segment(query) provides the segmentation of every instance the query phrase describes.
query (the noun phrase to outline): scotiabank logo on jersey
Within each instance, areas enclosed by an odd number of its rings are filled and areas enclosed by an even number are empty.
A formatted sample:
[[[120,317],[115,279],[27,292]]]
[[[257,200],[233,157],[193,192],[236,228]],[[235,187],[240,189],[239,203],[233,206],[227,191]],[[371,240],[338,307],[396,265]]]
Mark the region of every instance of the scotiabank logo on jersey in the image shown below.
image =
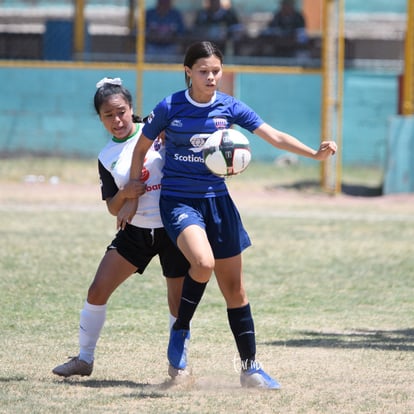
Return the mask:
[[[146,188],[146,192],[157,191],[161,190],[161,183],[157,183],[159,184],[147,185]]]
[[[174,159],[178,161],[184,162],[197,163],[204,163],[203,157],[201,153],[203,148],[204,143],[209,136],[209,134],[195,134],[190,138],[190,142],[192,146],[188,150],[194,154],[186,154],[174,153]]]
[[[140,180],[143,182],[147,182],[150,177],[150,173],[148,169],[145,167],[143,167],[141,174]],[[158,184],[146,185],[146,192],[156,191],[161,189],[161,183],[156,183]]]

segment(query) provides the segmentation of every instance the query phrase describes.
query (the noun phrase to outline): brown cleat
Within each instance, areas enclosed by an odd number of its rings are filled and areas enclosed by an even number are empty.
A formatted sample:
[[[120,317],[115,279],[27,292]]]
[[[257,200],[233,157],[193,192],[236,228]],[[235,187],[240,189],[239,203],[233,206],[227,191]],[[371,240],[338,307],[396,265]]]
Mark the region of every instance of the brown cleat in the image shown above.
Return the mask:
[[[78,356],[72,358],[67,362],[54,368],[52,371],[55,375],[57,375],[65,377],[69,377],[75,375],[86,376],[90,376],[93,370],[93,363],[88,363],[82,360],[80,360]]]

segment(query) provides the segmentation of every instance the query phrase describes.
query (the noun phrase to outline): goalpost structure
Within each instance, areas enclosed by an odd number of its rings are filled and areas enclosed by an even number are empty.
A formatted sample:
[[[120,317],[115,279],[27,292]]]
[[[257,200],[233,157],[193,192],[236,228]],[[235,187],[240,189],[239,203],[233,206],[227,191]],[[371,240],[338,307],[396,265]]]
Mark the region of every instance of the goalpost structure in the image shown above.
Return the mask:
[[[411,0],[407,0],[407,18],[405,42],[405,55],[404,70],[403,81],[402,100],[401,104],[403,116],[407,116],[414,115],[414,2]]]
[[[337,154],[321,164],[321,187],[325,190],[334,194],[340,193],[342,185],[342,141],[343,97],[343,80],[345,55],[344,18],[345,0],[323,0],[323,16],[322,39],[323,44],[322,57],[322,79],[321,140],[332,139],[336,141],[338,148]],[[406,26],[403,83],[401,100],[402,116],[414,116],[414,4],[413,0],[407,0],[407,21]]]
[[[343,106],[343,88],[344,56],[344,0],[324,0],[323,7],[322,26],[322,94],[321,117],[321,141],[328,140],[334,140],[337,144],[337,151],[336,155],[321,163],[321,185],[324,190],[331,193],[336,194],[341,192],[342,182],[342,128]]]

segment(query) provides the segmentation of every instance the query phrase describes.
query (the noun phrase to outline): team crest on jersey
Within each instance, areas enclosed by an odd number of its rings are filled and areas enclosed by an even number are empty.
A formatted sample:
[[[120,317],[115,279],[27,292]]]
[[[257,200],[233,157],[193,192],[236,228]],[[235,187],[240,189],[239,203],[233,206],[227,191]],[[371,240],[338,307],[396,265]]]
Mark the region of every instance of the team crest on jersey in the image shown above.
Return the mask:
[[[153,145],[153,149],[158,152],[158,150],[159,152],[162,145],[162,142],[160,138],[158,138],[154,140]]]
[[[228,127],[228,123],[226,118],[222,118],[216,117],[213,120],[215,125],[217,129],[226,129]]]

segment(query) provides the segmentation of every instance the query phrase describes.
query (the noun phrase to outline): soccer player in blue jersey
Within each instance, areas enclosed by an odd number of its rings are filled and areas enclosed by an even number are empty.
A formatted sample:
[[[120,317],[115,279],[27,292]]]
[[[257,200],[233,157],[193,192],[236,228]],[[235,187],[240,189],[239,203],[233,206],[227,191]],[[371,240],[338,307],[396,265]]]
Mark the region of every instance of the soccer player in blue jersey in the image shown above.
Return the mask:
[[[243,226],[238,212],[228,192],[224,179],[210,173],[203,161],[202,147],[206,139],[218,129],[231,127],[234,123],[257,135],[275,147],[317,160],[324,160],[336,152],[336,143],[331,141],[322,142],[318,150],[314,150],[290,135],[275,129],[266,123],[247,105],[231,96],[218,91],[219,82],[222,76],[223,54],[212,42],[197,42],[189,47],[184,58],[184,68],[187,88],[163,99],[152,112],[142,131],[142,135],[135,147],[130,174],[131,181],[139,179],[145,155],[155,138],[164,130],[166,135],[166,158],[163,174],[160,202],[160,207],[163,223],[168,233],[190,263],[190,269],[185,278],[177,320],[171,329],[168,353],[169,365],[178,371],[187,367],[187,343],[190,338],[190,322],[213,271],[226,302],[229,322],[241,360],[240,382],[243,387],[280,389],[279,383],[265,372],[255,360],[256,344],[253,318],[243,281],[241,252],[251,244],[249,237]],[[130,200],[128,208],[118,215],[118,223],[122,228],[126,224],[135,208],[136,200]]]

